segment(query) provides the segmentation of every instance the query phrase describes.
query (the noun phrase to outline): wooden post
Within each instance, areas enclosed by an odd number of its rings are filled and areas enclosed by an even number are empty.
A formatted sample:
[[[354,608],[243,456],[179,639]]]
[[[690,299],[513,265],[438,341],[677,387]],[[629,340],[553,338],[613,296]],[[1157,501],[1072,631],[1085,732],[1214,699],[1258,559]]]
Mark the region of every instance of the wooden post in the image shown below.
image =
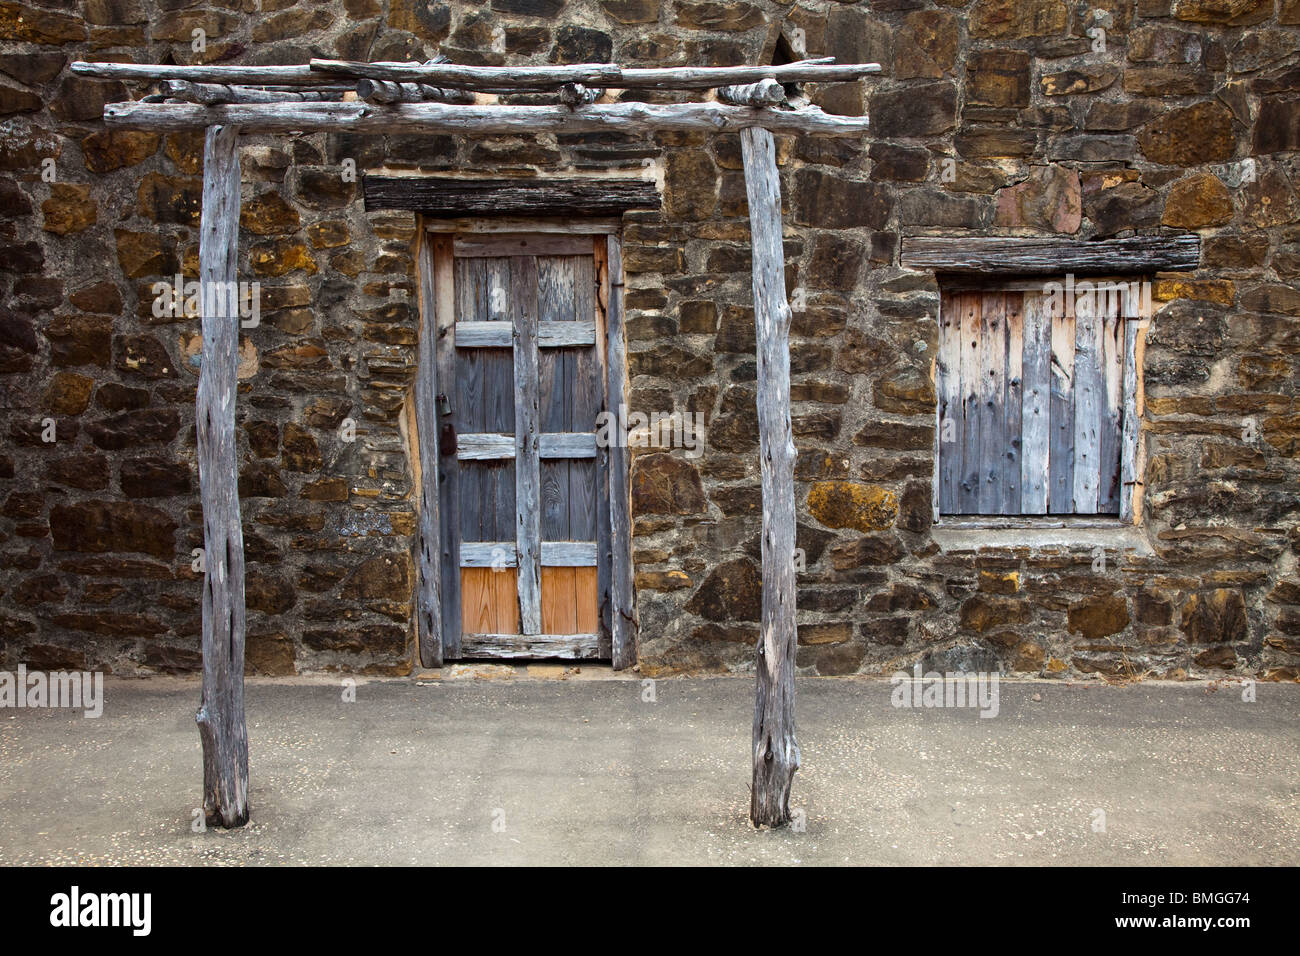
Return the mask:
[[[756,329],[758,369],[757,391],[762,497],[762,602],[760,634],[756,654],[756,698],[753,731],[753,775],[750,818],[755,826],[779,826],[788,823],[791,782],[800,762],[794,723],[794,676],[796,645],[795,517],[794,476],[795,449],[791,430],[789,337],[791,314],[785,291],[780,187],[772,133],[764,128],[746,128],[740,134],[751,226],[753,300]]]
[[[607,449],[610,514],[610,575],[612,666],[616,671],[636,665],[638,622],[634,590],[634,572],[632,564],[632,533],[629,458],[624,435],[620,435]],[[624,343],[624,284],[621,242],[619,235],[609,235],[606,241],[606,262],[608,277],[608,297],[606,313],[607,384],[606,411],[622,424],[627,400],[628,369]]]
[[[237,127],[214,125],[206,131],[200,236],[200,281],[202,308],[202,354],[196,406],[197,445],[204,524],[205,568],[202,608],[202,703],[196,715],[202,744],[204,771],[203,805],[208,822],[227,827],[241,826],[248,821],[248,746],[244,708],[245,595],[243,542],[238,493],[235,418],[240,317],[236,281],[240,194]]]
[[[438,324],[435,301],[434,256],[421,218],[416,218],[419,228],[417,261],[419,265],[419,306],[420,322],[414,402],[421,481],[417,492],[420,498],[419,533],[419,577],[417,599],[417,634],[420,662],[423,667],[441,667],[443,662],[441,593],[440,492],[438,451],[439,419],[436,397],[438,386],[437,354]]]

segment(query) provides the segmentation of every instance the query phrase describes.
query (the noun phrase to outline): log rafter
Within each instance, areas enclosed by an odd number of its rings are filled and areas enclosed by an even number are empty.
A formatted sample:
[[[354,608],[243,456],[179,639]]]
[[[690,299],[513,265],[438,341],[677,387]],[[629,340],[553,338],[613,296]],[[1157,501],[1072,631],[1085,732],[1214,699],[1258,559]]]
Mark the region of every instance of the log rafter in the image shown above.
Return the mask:
[[[547,132],[607,132],[640,133],[661,130],[723,132],[762,127],[778,132],[861,137],[868,129],[867,118],[830,115],[813,106],[787,110],[703,102],[660,105],[632,102],[579,106],[457,105],[429,102],[406,102],[382,106],[356,102],[298,102],[202,104],[125,102],[105,105],[104,116],[107,126],[143,129],[158,132],[181,132],[217,125],[234,125],[249,133],[293,132],[414,133],[445,133],[465,135],[532,134]]]

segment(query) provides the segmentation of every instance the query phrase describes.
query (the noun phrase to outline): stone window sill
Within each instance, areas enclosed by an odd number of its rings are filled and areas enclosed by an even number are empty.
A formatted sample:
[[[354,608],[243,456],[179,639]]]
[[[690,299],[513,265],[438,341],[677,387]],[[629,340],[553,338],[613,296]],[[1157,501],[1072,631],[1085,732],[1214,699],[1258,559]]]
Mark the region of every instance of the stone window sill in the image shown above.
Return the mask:
[[[1037,550],[1091,552],[1098,547],[1147,557],[1154,553],[1143,529],[1139,526],[1119,523],[1117,519],[1063,518],[1018,518],[944,517],[932,526],[931,535],[936,544],[945,552],[1030,549]]]

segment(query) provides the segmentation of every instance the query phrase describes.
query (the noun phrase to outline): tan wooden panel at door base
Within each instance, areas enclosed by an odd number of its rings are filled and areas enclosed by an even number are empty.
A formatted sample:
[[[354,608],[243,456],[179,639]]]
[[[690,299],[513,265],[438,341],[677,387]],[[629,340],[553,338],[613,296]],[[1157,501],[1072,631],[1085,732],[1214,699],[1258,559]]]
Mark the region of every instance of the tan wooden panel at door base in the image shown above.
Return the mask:
[[[548,634],[580,634],[597,632],[599,619],[598,576],[596,567],[553,567],[543,566],[541,590],[542,598],[542,632]]]
[[[511,634],[519,632],[519,609],[517,593],[517,574],[514,568],[499,569],[477,567],[461,569],[462,634],[498,633]]]

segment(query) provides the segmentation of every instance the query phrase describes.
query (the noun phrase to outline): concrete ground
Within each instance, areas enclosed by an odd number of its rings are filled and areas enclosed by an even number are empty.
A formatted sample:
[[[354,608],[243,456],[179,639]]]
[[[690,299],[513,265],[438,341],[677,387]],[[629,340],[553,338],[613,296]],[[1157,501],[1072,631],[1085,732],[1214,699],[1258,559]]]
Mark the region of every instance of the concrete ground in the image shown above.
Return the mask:
[[[458,668],[459,678],[359,681],[354,704],[342,701],[341,679],[250,680],[247,695],[251,758],[252,823],[239,831],[190,832],[201,781],[199,738],[192,718],[200,691],[195,680],[107,681],[104,717],[89,720],[68,711],[0,710],[0,863],[157,864],[754,864],[1300,864],[1300,686],[1261,683],[1249,704],[1236,685],[1150,683],[1125,687],[1037,682],[1002,682],[999,716],[981,720],[976,710],[894,708],[888,681],[837,678],[799,680],[797,705],[803,766],[795,778],[792,804],[807,826],[798,830],[756,831],[747,826],[752,681],[740,678],[659,680],[647,702],[641,682],[590,668],[561,680],[501,668]]]

